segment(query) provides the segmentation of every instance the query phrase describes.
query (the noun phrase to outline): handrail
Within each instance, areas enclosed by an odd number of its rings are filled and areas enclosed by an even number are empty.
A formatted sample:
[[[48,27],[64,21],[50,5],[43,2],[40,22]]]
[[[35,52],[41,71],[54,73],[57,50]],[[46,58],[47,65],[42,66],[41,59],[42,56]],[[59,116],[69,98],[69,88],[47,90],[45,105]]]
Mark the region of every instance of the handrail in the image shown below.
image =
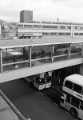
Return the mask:
[[[11,65],[16,64],[27,63],[25,62],[29,63],[29,60],[23,60],[25,61],[20,61],[7,63],[3,63],[3,66],[7,65]]]
[[[32,61],[36,61],[40,60],[51,59],[51,57],[39,57],[41,58],[36,58],[30,60]]]

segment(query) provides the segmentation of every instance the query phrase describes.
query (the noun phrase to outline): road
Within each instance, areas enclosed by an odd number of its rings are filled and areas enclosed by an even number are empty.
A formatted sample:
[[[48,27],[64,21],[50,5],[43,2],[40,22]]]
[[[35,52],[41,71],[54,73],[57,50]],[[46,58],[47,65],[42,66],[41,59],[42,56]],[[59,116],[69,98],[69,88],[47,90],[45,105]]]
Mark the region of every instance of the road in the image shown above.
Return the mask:
[[[54,102],[48,97],[40,92],[39,92],[35,89],[23,79],[19,79],[21,80],[17,80],[10,82],[2,84],[0,84],[0,87],[9,98],[15,105],[23,114],[26,118],[29,115],[32,119],[33,120],[74,120],[68,112],[58,107],[55,102]]]

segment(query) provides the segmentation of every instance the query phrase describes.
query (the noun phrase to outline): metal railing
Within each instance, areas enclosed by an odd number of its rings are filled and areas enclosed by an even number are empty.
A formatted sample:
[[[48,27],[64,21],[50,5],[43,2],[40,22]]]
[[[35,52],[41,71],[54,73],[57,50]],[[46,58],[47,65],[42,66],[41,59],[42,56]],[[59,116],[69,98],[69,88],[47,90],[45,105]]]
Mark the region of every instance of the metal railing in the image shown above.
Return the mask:
[[[22,61],[13,62],[9,63],[6,63],[2,64],[2,67],[3,71],[1,72],[7,71],[14,70],[27,67],[29,68],[32,67],[46,64],[49,64],[59,61],[71,59],[83,57],[82,56],[81,50],[80,52],[71,53],[71,54],[66,53],[53,55],[48,57],[44,57],[36,58],[36,57],[33,59],[26,60]]]

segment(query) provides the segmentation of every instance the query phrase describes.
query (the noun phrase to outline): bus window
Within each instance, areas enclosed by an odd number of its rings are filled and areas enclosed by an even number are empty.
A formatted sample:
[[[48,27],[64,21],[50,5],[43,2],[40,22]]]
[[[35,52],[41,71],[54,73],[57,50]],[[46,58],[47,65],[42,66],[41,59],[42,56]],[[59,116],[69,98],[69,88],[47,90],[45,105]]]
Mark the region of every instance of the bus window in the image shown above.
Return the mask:
[[[78,108],[79,108],[80,100],[74,97],[72,97],[71,102],[72,105]]]
[[[66,87],[72,89],[72,82],[68,81],[66,81],[65,84]]]
[[[71,101],[71,96],[68,94],[67,93],[66,102],[70,103]]]
[[[82,87],[76,84],[74,84],[73,89],[75,91],[79,93],[82,93]]]

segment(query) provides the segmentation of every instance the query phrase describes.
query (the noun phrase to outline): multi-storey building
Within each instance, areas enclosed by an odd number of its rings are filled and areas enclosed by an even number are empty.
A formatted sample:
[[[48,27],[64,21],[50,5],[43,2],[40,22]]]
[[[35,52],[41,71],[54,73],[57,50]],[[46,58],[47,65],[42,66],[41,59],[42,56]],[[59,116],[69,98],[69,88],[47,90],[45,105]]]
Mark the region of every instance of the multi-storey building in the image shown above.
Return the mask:
[[[27,23],[28,22],[32,22],[33,20],[33,11],[29,10],[22,10],[20,13],[20,22]]]
[[[66,36],[76,37],[83,36],[83,24],[77,23],[65,23],[55,22],[57,23],[49,22],[33,22],[29,23],[18,23],[17,27],[18,29],[18,37],[20,38],[24,38],[28,37],[26,38],[37,37],[52,37],[52,38],[57,36],[61,36],[68,37]]]

